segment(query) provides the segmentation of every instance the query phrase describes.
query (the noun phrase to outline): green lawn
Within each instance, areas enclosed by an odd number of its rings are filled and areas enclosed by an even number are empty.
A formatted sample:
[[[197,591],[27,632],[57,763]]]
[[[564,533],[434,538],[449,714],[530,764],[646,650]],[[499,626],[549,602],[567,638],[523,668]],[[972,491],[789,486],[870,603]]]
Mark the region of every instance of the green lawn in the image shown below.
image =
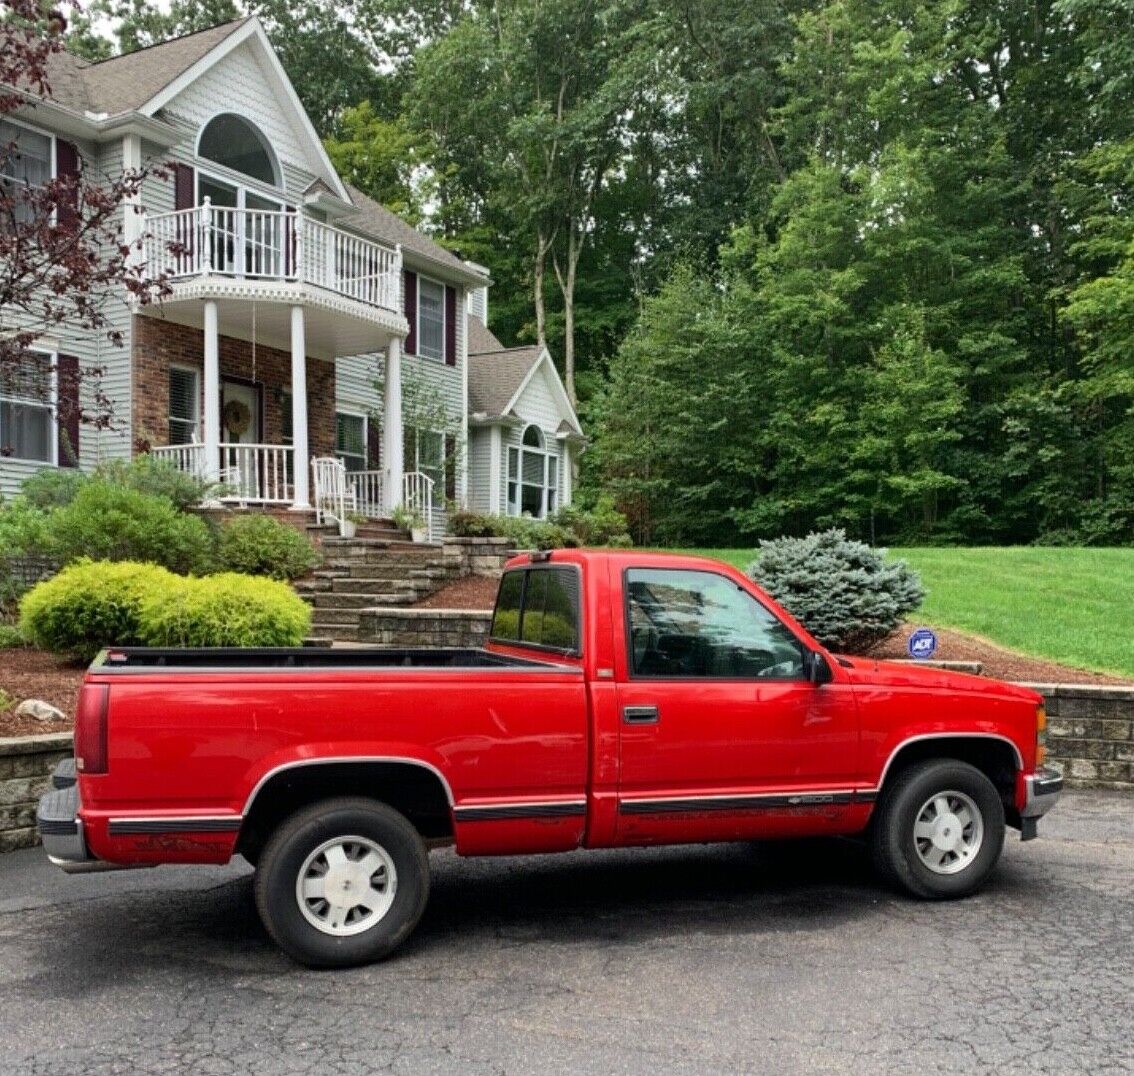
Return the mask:
[[[1021,652],[1076,667],[1134,677],[1134,549],[1014,548],[919,548],[891,550],[920,571],[928,593],[922,609],[913,617],[932,625],[962,629]],[[744,569],[756,557],[753,549],[690,550],[721,559]]]

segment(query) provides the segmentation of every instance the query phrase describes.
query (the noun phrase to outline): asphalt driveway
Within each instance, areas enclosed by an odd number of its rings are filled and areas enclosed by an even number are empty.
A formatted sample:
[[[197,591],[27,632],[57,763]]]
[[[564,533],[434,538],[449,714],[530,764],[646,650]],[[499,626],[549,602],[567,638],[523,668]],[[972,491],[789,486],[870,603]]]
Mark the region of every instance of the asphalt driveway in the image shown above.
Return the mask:
[[[435,854],[432,900],[415,938],[385,965],[343,972],[310,972],[292,965],[270,945],[255,916],[247,868],[160,870],[68,878],[48,866],[39,850],[0,856],[0,1072],[7,1074],[190,1074],[535,1073],[885,1073],[1111,1074],[1134,1072],[1134,798],[1104,793],[1068,793],[1030,845],[1010,837],[995,882],[979,897],[953,905],[914,903],[878,887],[859,848],[848,842],[687,848],[482,861]]]

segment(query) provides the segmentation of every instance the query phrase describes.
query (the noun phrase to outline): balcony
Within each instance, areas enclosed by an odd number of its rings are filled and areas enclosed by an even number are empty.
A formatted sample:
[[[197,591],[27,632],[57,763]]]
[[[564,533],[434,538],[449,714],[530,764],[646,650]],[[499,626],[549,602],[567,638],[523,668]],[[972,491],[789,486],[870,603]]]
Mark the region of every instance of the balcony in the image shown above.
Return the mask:
[[[401,250],[354,235],[296,212],[246,210],[210,205],[208,199],[197,208],[146,216],[141,225],[144,261],[150,277],[165,276],[172,290],[159,304],[138,311],[185,324],[200,325],[199,300],[214,300],[222,304],[221,315],[231,334],[248,340],[256,335],[263,343],[286,347],[289,339],[288,306],[303,305],[308,313],[308,347],[313,355],[327,358],[378,351],[392,334],[404,335],[406,328],[400,308]],[[259,323],[252,322],[252,303],[261,303]]]

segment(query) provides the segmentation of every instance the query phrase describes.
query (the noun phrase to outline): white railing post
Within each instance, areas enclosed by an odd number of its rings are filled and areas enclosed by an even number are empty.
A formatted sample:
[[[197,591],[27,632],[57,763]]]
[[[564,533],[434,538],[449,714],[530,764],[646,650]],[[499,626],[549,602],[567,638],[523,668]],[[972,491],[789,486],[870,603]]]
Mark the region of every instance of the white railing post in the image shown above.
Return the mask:
[[[203,199],[200,209],[194,213],[198,217],[199,229],[192,229],[200,233],[194,260],[203,265],[205,273],[211,273],[214,267],[213,260],[213,225],[211,199],[207,196]]]
[[[293,278],[300,281],[305,279],[305,232],[307,218],[301,206],[291,215],[294,219],[293,228],[293,241],[292,262],[291,269]]]

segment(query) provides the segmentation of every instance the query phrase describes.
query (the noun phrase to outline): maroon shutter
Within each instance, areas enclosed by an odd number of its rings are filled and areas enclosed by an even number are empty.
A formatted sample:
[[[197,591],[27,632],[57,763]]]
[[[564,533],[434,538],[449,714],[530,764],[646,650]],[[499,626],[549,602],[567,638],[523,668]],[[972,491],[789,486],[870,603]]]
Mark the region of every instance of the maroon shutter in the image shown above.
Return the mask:
[[[78,183],[80,171],[80,161],[77,148],[73,143],[57,138],[56,145],[56,171],[58,179],[69,181],[70,186],[59,206],[58,213],[59,225],[66,227],[74,227],[78,220]]]
[[[455,287],[448,285],[445,289],[445,365],[455,366],[457,359],[457,338],[456,334],[457,326],[457,296]]]
[[[444,446],[445,490],[446,501],[452,502],[456,500],[456,440],[454,435],[446,435]]]
[[[79,383],[79,360],[75,356],[59,354],[56,361],[57,377],[57,441],[58,465],[62,467],[78,467],[80,416]]]
[[[409,325],[409,331],[405,341],[404,347],[406,354],[416,354],[417,342],[416,338],[417,322],[417,274],[407,269],[404,273],[404,289],[405,293],[404,312]]]
[[[381,431],[377,422],[372,416],[367,422],[367,467],[371,470],[381,470]]]
[[[175,202],[175,210],[184,210],[194,208],[195,202],[194,182],[195,178],[194,170],[191,166],[181,163],[177,163],[174,168]]]
[[[297,218],[295,215],[297,211],[295,206],[287,205],[284,211],[289,215],[284,218],[284,233],[283,237],[284,257],[284,268],[285,276],[292,277],[296,267]]]

